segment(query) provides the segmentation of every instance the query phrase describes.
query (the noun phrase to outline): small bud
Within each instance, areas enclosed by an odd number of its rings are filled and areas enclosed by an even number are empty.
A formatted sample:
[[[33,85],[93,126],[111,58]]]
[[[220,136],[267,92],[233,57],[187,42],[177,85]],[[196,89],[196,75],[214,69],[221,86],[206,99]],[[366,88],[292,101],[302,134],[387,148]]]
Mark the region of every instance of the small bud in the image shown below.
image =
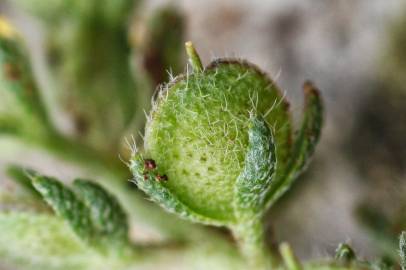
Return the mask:
[[[347,244],[340,243],[336,250],[335,259],[336,260],[341,263],[346,264],[356,259],[356,256],[354,252],[351,247]]]

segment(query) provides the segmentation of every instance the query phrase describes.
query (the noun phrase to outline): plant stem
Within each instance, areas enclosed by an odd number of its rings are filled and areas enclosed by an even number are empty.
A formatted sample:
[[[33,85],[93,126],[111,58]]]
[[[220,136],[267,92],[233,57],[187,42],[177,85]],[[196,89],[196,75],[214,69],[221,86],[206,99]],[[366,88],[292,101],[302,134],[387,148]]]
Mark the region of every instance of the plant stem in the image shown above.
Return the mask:
[[[300,263],[297,259],[288,243],[282,243],[279,248],[280,252],[286,267],[289,270],[302,270],[302,267]]]
[[[233,233],[238,242],[241,252],[245,257],[252,268],[252,269],[265,270],[271,269],[276,263],[276,259],[274,257],[271,253],[265,241],[265,236],[263,223],[260,217],[256,217],[251,219],[247,220],[233,228]]]

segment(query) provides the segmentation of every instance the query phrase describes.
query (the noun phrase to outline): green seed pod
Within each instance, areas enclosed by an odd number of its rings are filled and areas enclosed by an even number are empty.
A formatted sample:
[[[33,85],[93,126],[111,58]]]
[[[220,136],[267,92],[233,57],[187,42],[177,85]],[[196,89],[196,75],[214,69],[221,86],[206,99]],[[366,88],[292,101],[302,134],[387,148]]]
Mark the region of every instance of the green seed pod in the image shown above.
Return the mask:
[[[282,195],[306,165],[319,138],[322,119],[322,109],[320,97],[317,90],[309,83],[304,84],[306,102],[302,126],[293,143],[291,136],[292,125],[288,109],[288,104],[274,82],[256,67],[246,61],[230,59],[217,59],[204,69],[192,43],[186,43],[186,48],[194,73],[180,76],[165,86],[157,95],[147,122],[145,136],[145,156],[155,161],[153,168],[144,163],[146,161],[140,153],[134,153],[130,166],[138,186],[154,200],[168,210],[192,221],[216,225],[224,225],[232,229],[237,239],[243,242],[243,252],[259,258],[258,251],[263,249],[263,230],[259,224],[266,209]]]
[[[221,60],[214,63],[201,73],[197,72],[168,86],[166,90],[160,93],[156,104],[146,127],[145,148],[150,157],[155,159],[161,170],[167,174],[170,180],[164,185],[178,195],[179,199],[204,215],[220,220],[229,221],[234,220],[233,203],[235,183],[244,166],[244,159],[248,142],[248,131],[250,124],[250,111],[260,114],[264,114],[270,110],[266,120],[279,131],[274,136],[289,149],[290,127],[289,116],[286,110],[287,106],[274,84],[254,67],[247,63],[234,61]],[[286,160],[287,151],[282,150],[277,153],[279,160]],[[272,104],[276,104],[271,111]]]

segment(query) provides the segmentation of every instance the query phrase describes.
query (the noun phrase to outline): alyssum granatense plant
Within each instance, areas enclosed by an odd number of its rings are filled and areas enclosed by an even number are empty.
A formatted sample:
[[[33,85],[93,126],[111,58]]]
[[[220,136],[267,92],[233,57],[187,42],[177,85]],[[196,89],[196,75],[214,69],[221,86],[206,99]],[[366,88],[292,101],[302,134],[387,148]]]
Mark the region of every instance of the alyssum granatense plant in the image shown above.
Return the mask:
[[[292,138],[292,124],[287,104],[283,95],[272,80],[251,63],[237,59],[217,59],[204,68],[199,57],[192,44],[188,41],[186,48],[193,71],[179,76],[164,86],[158,92],[146,124],[144,152],[134,151],[130,164],[137,186],[165,209],[193,222],[226,227],[230,229],[237,240],[242,252],[255,269],[269,269],[273,262],[272,257],[266,246],[262,219],[266,211],[288,188],[306,166],[319,138],[323,119],[323,108],[318,90],[309,82],[304,84],[305,104],[301,128],[296,136]]]
[[[394,269],[383,261],[370,263],[358,260],[349,245],[339,245],[335,260],[300,262],[287,243],[280,244],[279,253],[269,250],[264,240],[263,215],[289,187],[308,162],[320,135],[322,108],[318,92],[311,83],[304,84],[305,106],[301,127],[294,139],[287,103],[274,83],[256,67],[242,60],[218,59],[204,69],[193,46],[188,42],[186,47],[193,70],[172,80],[157,93],[146,128],[145,147],[139,152],[135,150],[129,164],[138,187],[167,210],[195,223],[229,227],[234,235],[243,256],[239,254],[234,244],[221,234],[188,224],[155,210],[124,184],[125,167],[115,164],[109,153],[118,153],[118,142],[138,108],[131,107],[140,100],[125,100],[139,90],[129,74],[130,70],[125,64],[129,49],[125,43],[125,19],[132,1],[53,1],[19,0],[21,4],[29,6],[46,23],[48,58],[54,77],[58,79],[63,96],[75,87],[71,96],[80,110],[92,103],[84,114],[74,111],[76,123],[83,136],[68,137],[56,128],[31,71],[28,54],[19,36],[4,20],[0,18],[0,134],[40,147],[93,171],[92,178],[103,177],[102,184],[79,179],[70,184],[63,184],[55,179],[18,166],[9,166],[7,172],[10,178],[18,183],[12,191],[0,189],[0,265],[17,269],[49,270],[138,269],[253,269],[319,270]],[[145,44],[166,39],[153,52],[148,52],[146,58],[165,57],[160,65],[169,67],[179,58],[176,39],[160,28],[169,26],[164,21],[179,16],[171,11],[157,14],[150,27],[154,28]],[[161,230],[160,239],[141,243],[129,235],[139,232],[140,224]],[[104,99],[91,99],[99,88],[114,104],[115,111],[107,122],[97,111],[104,106]],[[118,129],[106,135],[107,144],[98,136],[118,118]],[[400,244],[401,266],[405,265],[405,237],[402,233]],[[152,81],[157,82],[165,75],[158,72]],[[146,66],[147,71],[153,75],[156,67]],[[182,20],[175,20],[173,26],[182,27]],[[101,84],[98,80],[99,74],[107,74]]]
[[[0,194],[0,262],[21,269],[84,270],[103,269],[156,269],[161,266],[179,269],[269,269],[273,266],[278,269],[296,270],[307,269],[317,270],[372,269],[393,269],[383,262],[371,263],[358,260],[349,245],[341,245],[337,251],[336,260],[301,263],[286,243],[280,245],[279,256],[270,252],[265,244],[262,218],[265,212],[287,189],[298,174],[305,167],[318,139],[322,120],[320,98],[315,88],[309,83],[305,84],[305,108],[301,127],[295,138],[291,138],[291,125],[286,103],[273,82],[250,64],[237,60],[218,60],[205,69],[193,47],[188,42],[187,49],[194,71],[178,77],[158,93],[147,126],[143,153],[134,151],[130,166],[138,186],[168,210],[194,222],[228,227],[233,232],[245,257],[239,256],[234,246],[221,235],[201,230],[195,230],[182,223],[180,229],[191,239],[168,245],[168,239],[151,245],[138,243],[129,237],[130,224],[126,212],[135,207],[149,209],[145,204],[134,205],[113,195],[105,189],[108,185],[102,185],[86,180],[76,180],[70,185],[65,185],[57,180],[17,166],[8,167],[8,175],[22,187],[22,194]],[[9,110],[1,111],[7,121],[0,122],[2,131],[44,145],[57,133],[47,121],[42,109],[42,103],[35,91],[26,91],[33,81],[23,49],[18,44],[14,31],[3,23],[0,27],[0,48],[2,95],[8,98]],[[171,227],[166,216],[154,222]],[[404,261],[404,234],[400,240],[401,257]],[[36,127],[41,133],[35,137],[28,127]],[[146,218],[139,214],[138,219]]]

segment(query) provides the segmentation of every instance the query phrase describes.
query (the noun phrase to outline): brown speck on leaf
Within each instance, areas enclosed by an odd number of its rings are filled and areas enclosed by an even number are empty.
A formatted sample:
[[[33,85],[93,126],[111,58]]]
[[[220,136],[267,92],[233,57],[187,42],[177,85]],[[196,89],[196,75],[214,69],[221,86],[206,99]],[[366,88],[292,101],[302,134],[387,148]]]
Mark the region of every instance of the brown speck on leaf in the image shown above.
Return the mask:
[[[4,73],[7,79],[15,81],[16,80],[20,79],[21,75],[20,71],[16,65],[9,63],[5,63],[3,66]]]
[[[143,175],[144,181],[148,180],[148,175],[146,174]]]
[[[156,177],[156,180],[160,182],[163,181],[168,181],[168,179],[167,175],[159,175],[159,173]]]
[[[144,164],[144,169],[147,170],[152,170],[156,168],[156,164],[154,160],[152,159],[145,159]]]

